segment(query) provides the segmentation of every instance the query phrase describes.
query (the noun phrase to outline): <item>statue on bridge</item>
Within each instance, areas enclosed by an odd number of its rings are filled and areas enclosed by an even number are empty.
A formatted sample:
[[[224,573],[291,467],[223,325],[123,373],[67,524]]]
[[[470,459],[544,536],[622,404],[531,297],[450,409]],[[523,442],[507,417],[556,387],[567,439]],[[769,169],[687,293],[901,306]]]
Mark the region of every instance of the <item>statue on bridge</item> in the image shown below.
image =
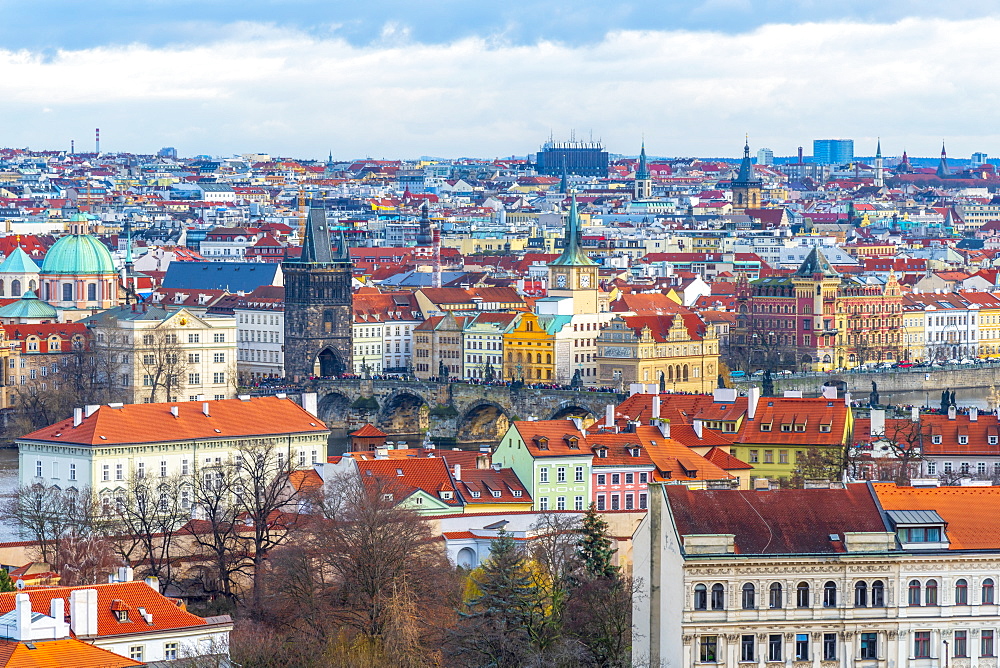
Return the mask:
[[[570,386],[573,388],[579,388],[583,386],[583,383],[581,375],[581,371],[579,368],[575,371],[571,381]]]
[[[770,369],[765,369],[764,371],[762,385],[762,392],[763,396],[770,397],[774,397],[774,384]]]
[[[869,396],[869,406],[873,408],[879,405],[880,401],[880,396],[877,387],[877,383],[874,381],[871,382],[872,389]]]
[[[659,373],[659,393],[663,395],[666,391],[666,380],[664,372],[661,370]]]
[[[448,368],[442,359],[439,363],[438,371],[439,381],[443,382],[447,381],[449,376],[448,372]]]

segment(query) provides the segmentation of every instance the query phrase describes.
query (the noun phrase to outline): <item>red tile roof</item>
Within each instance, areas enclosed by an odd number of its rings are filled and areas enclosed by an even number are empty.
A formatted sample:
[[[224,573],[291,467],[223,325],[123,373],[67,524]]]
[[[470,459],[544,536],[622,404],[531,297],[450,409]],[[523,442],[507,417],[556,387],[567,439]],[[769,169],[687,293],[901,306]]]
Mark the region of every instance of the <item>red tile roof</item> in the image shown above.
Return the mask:
[[[463,466],[460,472],[461,480],[454,482],[466,504],[513,503],[532,503],[531,496],[512,469],[504,468],[497,470],[493,469],[467,468]],[[475,496],[473,492],[479,492],[479,497]],[[515,491],[520,492],[519,496],[514,495]]]
[[[420,490],[446,504],[452,506],[461,506],[461,499],[454,493],[450,499],[442,498],[440,492],[445,491],[456,492],[449,468],[445,460],[439,457],[427,458],[361,460],[355,459],[364,485],[374,486],[376,481],[380,484],[379,491],[383,493],[391,493],[395,502],[400,502]]]
[[[235,399],[203,402],[208,404],[210,416],[203,415],[201,402],[184,402],[141,404],[127,404],[118,408],[103,404],[91,417],[85,417],[79,427],[73,427],[73,417],[25,435],[22,440],[101,446],[117,444],[241,437],[274,434],[325,432],[327,428],[324,423],[291,400],[274,397],[259,397],[246,400]],[[171,407],[176,407],[179,416],[173,417]]]
[[[73,638],[59,640],[33,641],[33,649],[29,649],[26,644],[8,640],[0,640],[0,668],[120,668],[146,665],[140,662],[122,656]]]
[[[880,503],[885,510],[935,510],[947,523],[946,532],[950,542],[950,549],[983,549],[996,550],[997,538],[1000,534],[1000,513],[996,512],[1000,504],[1000,487],[950,487],[926,488],[898,487],[892,483],[874,483],[873,487]]]
[[[350,434],[351,437],[358,437],[362,438],[367,437],[378,438],[387,436],[387,434],[370,423],[366,423],[363,427]]]

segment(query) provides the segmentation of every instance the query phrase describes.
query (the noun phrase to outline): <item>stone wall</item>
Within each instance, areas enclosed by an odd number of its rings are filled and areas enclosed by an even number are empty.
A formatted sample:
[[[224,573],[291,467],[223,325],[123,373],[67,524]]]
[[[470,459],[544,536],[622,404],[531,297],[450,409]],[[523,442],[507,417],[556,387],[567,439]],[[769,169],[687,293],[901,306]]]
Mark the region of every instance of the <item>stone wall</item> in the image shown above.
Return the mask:
[[[945,389],[987,388],[992,385],[1000,387],[1000,365],[985,365],[965,368],[898,370],[874,373],[848,373],[804,376],[775,376],[774,383],[776,395],[788,390],[798,390],[803,392],[803,396],[818,396],[825,381],[844,381],[855,399],[867,398],[873,381],[877,383],[879,392],[923,391],[940,392]],[[760,379],[735,381],[734,386],[744,391],[750,384],[761,385]]]

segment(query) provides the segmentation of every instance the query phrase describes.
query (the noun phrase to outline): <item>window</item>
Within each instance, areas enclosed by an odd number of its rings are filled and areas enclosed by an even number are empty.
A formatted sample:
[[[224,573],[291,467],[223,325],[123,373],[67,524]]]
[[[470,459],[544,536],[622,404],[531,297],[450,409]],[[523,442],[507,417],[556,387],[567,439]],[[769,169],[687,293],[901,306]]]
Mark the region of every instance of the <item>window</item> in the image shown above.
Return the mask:
[[[639,483],[642,484],[647,484],[648,482],[648,473],[646,472],[641,472],[639,475]]]
[[[154,336],[150,334],[146,334],[142,336],[143,345],[153,345],[154,341]]]
[[[956,582],[955,589],[955,605],[968,605],[968,584],[966,579],[960,579]]]
[[[616,474],[611,474],[611,484],[614,485],[620,485],[621,478],[620,474],[614,473]]]
[[[985,629],[980,632],[981,638],[981,644],[980,653],[981,657],[994,657],[994,631],[991,629]]]
[[[836,633],[824,633],[823,638],[823,660],[836,660],[837,656],[837,637]]]
[[[765,450],[764,453],[764,463],[773,463],[773,451],[771,450]]]
[[[854,603],[855,607],[867,607],[867,584],[863,581],[858,581],[855,586],[855,599]]]
[[[634,474],[632,473],[626,473],[625,476],[625,484],[633,484],[634,482]]]
[[[694,589],[694,610],[707,610],[707,586],[703,584],[697,584]]]
[[[213,375],[213,384],[220,384],[225,383],[225,372],[214,372]]]
[[[718,583],[713,585],[711,593],[711,606],[713,610],[721,610],[725,609],[724,592],[724,588],[722,584]]]
[[[174,642],[164,643],[164,660],[174,660],[178,658],[178,643]]]
[[[606,474],[598,474],[597,477],[597,484],[600,485],[605,485],[606,483]]]
[[[994,581],[990,578],[984,579],[982,584],[981,601],[982,604],[994,604]]]
[[[938,606],[938,588],[936,580],[932,580],[927,581],[925,588],[925,605],[930,606]]]
[[[908,543],[933,542],[941,542],[941,531],[940,527],[911,527],[909,528],[903,528],[898,531],[901,542]]]
[[[909,606],[921,606],[921,583],[917,580],[911,580],[909,584],[908,603]]]
[[[200,343],[200,335],[196,333],[188,333],[188,344]]]
[[[565,467],[557,467],[557,483],[566,483],[566,471]]]
[[[877,580],[872,583],[871,592],[871,603],[873,607],[885,607],[884,588],[884,582]]]
[[[796,604],[798,608],[806,608],[810,607],[810,592],[808,583],[804,582],[800,582],[797,586],[796,591]]]
[[[700,646],[700,661],[704,663],[713,663],[717,661],[717,656],[718,636],[702,636]]]
[[[188,362],[192,364],[200,363],[200,353],[188,353]]]
[[[214,353],[213,358],[213,362],[216,363],[224,363],[225,361],[225,353]]]
[[[914,633],[914,658],[930,658],[930,631],[919,631]]]
[[[955,631],[954,636],[953,656],[956,658],[968,658],[968,631],[962,630],[960,631]]]
[[[544,483],[548,483],[548,467],[543,467],[539,469],[539,482]]]
[[[755,661],[755,637],[752,635],[741,635],[741,661],[746,662],[751,662]]]
[[[107,464],[102,464],[102,481],[110,481],[110,466]]]
[[[145,462],[139,462],[137,466],[137,477],[141,479],[141,478],[145,478]]]
[[[611,494],[611,510],[620,510],[620,494]]]
[[[836,583],[832,581],[827,581],[824,586],[823,607],[837,607],[837,594]]]
[[[124,467],[122,463],[115,464],[115,480],[124,480]]]
[[[225,342],[225,334],[223,333],[215,333],[213,336],[213,341],[216,343],[221,343]]]
[[[789,460],[788,451],[786,450],[779,450],[779,463],[784,464],[788,464]]]
[[[77,479],[76,472],[76,463],[69,463],[69,480],[74,481]]]
[[[189,475],[190,471],[189,470],[189,462],[187,459],[183,459],[181,463],[181,471],[182,475]]]
[[[769,607],[773,609],[779,609],[783,607],[782,584],[775,582],[770,585],[769,592]]]
[[[580,511],[584,510],[584,505],[583,496],[576,496],[574,500],[574,510]]]
[[[539,509],[542,511],[547,511],[549,508],[548,497],[541,497],[539,500]]]
[[[200,384],[200,373],[189,373],[188,384],[191,385],[196,385]]]
[[[600,493],[597,497],[597,510],[602,511],[606,509],[606,496]]]
[[[576,466],[575,469],[575,482],[584,482],[584,466]]]
[[[782,661],[782,636],[779,634],[772,634],[768,636],[768,661]]]
[[[759,451],[757,450],[749,450],[749,463],[758,463],[759,459],[758,457]]]
[[[745,583],[742,587],[742,608],[745,610],[751,610],[756,608],[755,600],[755,586],[751,583]]]
[[[877,633],[861,633],[861,658],[873,660],[877,659]]]
[[[647,493],[639,493],[639,509],[648,509],[648,498]]]
[[[807,661],[809,658],[809,638],[808,634],[796,634],[795,645],[795,659],[798,661]]]
[[[129,658],[138,661],[143,661],[143,646],[139,645],[135,646],[130,646],[129,651]]]

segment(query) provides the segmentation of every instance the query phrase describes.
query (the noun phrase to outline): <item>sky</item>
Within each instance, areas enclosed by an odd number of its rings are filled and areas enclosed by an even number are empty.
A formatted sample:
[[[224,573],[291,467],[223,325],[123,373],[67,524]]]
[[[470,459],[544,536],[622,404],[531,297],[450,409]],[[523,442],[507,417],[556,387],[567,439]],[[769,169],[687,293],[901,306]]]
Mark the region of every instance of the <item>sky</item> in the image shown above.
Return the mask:
[[[601,140],[611,152],[635,155],[644,140],[651,156],[738,156],[747,135],[752,149],[767,147],[788,156],[817,138],[854,138],[857,155],[872,155],[878,136],[886,155],[936,156],[944,140],[952,157],[968,157],[974,150],[1000,156],[1000,131],[992,120],[1000,87],[1000,0],[951,3],[921,0],[660,0],[656,2],[600,2],[593,0],[424,1],[378,0],[90,0],[0,0],[0,145],[48,149],[93,150],[94,128],[101,127],[101,151],[147,153],[172,145],[183,155],[259,152],[292,157],[379,158],[525,156],[550,137]]]

